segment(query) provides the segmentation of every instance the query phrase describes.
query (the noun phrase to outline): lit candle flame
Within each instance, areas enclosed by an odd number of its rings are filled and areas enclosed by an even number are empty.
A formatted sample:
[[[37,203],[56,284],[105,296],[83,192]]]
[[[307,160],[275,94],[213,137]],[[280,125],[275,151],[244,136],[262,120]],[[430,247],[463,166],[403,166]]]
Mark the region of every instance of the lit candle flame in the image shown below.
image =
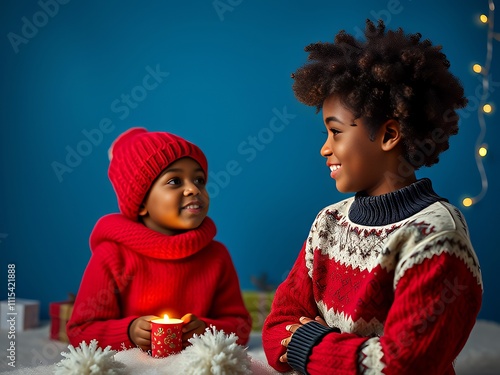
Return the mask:
[[[164,314],[164,320],[167,321],[169,320],[169,318],[167,314]]]

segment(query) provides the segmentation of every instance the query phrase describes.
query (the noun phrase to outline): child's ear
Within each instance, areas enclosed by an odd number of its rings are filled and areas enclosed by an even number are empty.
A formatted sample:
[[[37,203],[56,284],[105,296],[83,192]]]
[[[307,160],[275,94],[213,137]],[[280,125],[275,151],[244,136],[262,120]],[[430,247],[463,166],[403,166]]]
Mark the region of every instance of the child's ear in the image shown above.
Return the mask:
[[[399,122],[393,119],[389,119],[382,126],[383,131],[382,148],[385,152],[393,149],[401,140],[401,135],[400,126]]]
[[[139,213],[138,211],[139,216],[146,216],[148,212],[144,204],[145,203],[142,203],[139,209]]]

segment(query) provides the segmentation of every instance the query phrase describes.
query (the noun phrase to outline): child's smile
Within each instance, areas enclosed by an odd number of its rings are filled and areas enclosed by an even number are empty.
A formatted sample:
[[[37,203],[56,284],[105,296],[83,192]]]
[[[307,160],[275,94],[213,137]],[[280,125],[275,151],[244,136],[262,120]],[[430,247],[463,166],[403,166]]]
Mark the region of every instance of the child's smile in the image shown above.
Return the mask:
[[[200,201],[196,200],[194,201],[192,201],[183,206],[181,209],[190,214],[196,215],[202,213],[203,211],[204,206]]]
[[[330,174],[331,178],[335,179],[338,172],[341,167],[341,164],[333,164],[329,165],[327,161],[327,166],[329,166],[331,172]]]

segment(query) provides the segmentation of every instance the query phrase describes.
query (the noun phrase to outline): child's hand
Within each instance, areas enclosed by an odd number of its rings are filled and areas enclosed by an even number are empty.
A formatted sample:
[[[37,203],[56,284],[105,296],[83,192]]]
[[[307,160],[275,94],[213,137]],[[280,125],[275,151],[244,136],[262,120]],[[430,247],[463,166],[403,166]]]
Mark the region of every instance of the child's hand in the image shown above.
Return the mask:
[[[159,318],[159,317],[152,315],[144,316],[137,318],[130,324],[129,329],[129,336],[132,342],[137,346],[143,350],[147,351],[151,349],[151,320]]]
[[[204,333],[206,328],[205,322],[199,319],[194,315],[189,313],[180,318],[184,321],[184,325],[182,331],[183,332],[182,339],[184,348],[189,345],[188,339],[192,338],[194,334],[200,335]]]
[[[314,320],[310,318],[304,317],[299,318],[300,323],[298,324],[287,325],[286,330],[291,333],[291,335],[281,341],[281,344],[287,348],[290,342],[294,332],[299,328],[308,323],[312,321],[315,321],[321,324],[326,327],[328,327],[328,326],[324,319],[319,316],[317,316]],[[280,361],[283,362],[287,362],[287,352],[285,352],[285,354],[280,357]]]

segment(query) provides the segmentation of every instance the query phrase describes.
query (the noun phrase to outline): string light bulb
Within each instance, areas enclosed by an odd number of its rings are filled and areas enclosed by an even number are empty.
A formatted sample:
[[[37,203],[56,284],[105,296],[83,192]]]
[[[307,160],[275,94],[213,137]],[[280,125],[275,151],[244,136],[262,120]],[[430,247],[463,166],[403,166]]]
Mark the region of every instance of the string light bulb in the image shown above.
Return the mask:
[[[472,69],[475,73],[479,73],[478,74],[482,72],[482,67],[481,65],[476,63],[476,64],[473,65]]]
[[[490,104],[487,104],[483,105],[482,109],[484,113],[491,113],[492,111],[492,105]]]
[[[486,156],[488,152],[487,147],[483,145],[483,146],[479,148],[478,152],[479,156],[484,157]]]
[[[473,204],[473,200],[469,197],[465,197],[467,198],[464,198],[462,202],[463,206],[468,207],[469,207]]]
[[[477,110],[477,116],[480,127],[480,132],[476,140],[475,150],[475,158],[477,166],[481,179],[481,190],[478,195],[471,197],[464,198],[461,204],[465,207],[469,207],[483,199],[487,192],[488,188],[488,181],[485,169],[482,160],[488,152],[486,145],[483,143],[486,133],[486,125],[485,114],[493,111],[493,105],[486,102],[489,96],[490,77],[489,73],[493,54],[493,40],[500,40],[499,34],[494,32],[494,16],[495,6],[493,0],[488,0],[488,5],[489,11],[488,16],[482,14],[479,18],[482,23],[488,24],[487,41],[487,47],[486,60],[484,65],[476,64],[473,65],[473,71],[482,75],[482,91],[480,99],[480,103]]]

